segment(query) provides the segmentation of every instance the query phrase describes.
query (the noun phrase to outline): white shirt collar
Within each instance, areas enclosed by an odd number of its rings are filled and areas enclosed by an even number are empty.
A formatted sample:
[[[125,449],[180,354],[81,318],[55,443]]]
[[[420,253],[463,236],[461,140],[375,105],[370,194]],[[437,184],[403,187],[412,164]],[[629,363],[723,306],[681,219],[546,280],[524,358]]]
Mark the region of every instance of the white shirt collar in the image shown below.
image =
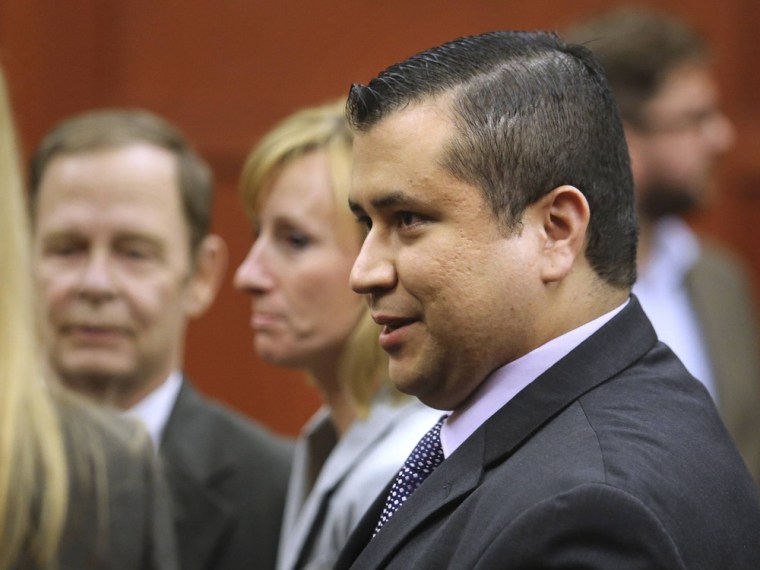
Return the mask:
[[[159,449],[164,430],[175,403],[182,384],[182,374],[178,371],[173,371],[164,383],[150,393],[146,397],[124,413],[129,416],[140,420],[146,428],[153,442],[155,450]]]
[[[441,431],[441,441],[445,458],[452,453],[489,418],[528,385],[598,330],[624,308],[631,301],[628,300],[617,308],[577,328],[551,340],[518,359],[503,366],[492,373],[477,389],[464,406],[454,411],[446,420]]]
[[[669,346],[682,361],[691,374],[703,383],[717,402],[718,392],[699,317],[694,307],[690,293],[686,286],[686,276],[701,254],[701,246],[698,238],[683,220],[673,217],[659,220],[654,229],[652,251],[646,267],[640,269],[638,281],[634,284],[633,291],[650,320],[660,340]]]
[[[637,284],[634,288],[639,287],[676,289],[682,286],[686,275],[694,263],[698,260],[700,253],[700,245],[697,237],[684,221],[676,217],[667,217],[657,222],[654,229],[652,253],[648,265],[641,270]]]

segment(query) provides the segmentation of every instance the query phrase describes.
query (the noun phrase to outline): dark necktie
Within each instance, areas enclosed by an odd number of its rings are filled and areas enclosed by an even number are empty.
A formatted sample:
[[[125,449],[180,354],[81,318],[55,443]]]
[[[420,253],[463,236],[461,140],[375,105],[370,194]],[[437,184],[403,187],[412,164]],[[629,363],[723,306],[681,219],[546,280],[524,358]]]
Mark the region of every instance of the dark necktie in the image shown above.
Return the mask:
[[[395,512],[444,459],[440,438],[440,433],[445,416],[443,416],[425,435],[416,446],[405,462],[395,479],[378,522],[373,533],[373,538]]]

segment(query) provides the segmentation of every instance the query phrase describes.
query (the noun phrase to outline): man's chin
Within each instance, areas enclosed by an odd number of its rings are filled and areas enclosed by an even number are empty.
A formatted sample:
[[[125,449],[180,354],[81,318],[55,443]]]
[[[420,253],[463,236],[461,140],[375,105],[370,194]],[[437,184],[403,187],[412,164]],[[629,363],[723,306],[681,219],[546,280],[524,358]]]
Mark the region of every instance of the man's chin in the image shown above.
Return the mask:
[[[417,370],[398,362],[391,358],[389,368],[389,377],[392,383],[399,392],[418,398],[424,403],[428,405],[428,400],[435,400],[434,395],[438,390],[439,387],[435,381],[431,381],[428,377]]]
[[[55,367],[62,383],[69,388],[104,404],[112,404],[125,392],[135,385],[135,373],[133,368],[125,366],[114,366],[112,362],[108,365],[101,364],[97,365],[91,363],[84,365],[66,365]]]

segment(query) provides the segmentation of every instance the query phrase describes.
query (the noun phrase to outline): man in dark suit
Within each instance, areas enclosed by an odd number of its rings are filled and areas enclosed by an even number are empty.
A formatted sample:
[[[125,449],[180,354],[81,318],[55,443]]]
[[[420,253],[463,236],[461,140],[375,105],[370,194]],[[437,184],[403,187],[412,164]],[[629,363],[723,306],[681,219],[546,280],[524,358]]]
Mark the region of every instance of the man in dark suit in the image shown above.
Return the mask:
[[[674,350],[690,372],[707,386],[732,437],[755,479],[760,484],[760,344],[752,286],[745,267],[733,252],[695,234],[682,218],[706,207],[714,196],[714,173],[718,160],[730,149],[734,138],[733,126],[720,107],[718,86],[713,76],[708,44],[685,23],[665,13],[639,7],[609,9],[567,31],[568,39],[588,46],[602,63],[619,106],[630,150],[640,224],[638,257],[639,277],[634,290],[661,340]]]
[[[383,326],[379,342],[389,355],[391,379],[401,390],[451,414],[420,443],[392,485],[372,506],[342,552],[337,568],[705,568],[754,568],[760,558],[760,498],[706,391],[659,340],[630,290],[635,279],[637,226],[629,161],[621,121],[601,67],[586,48],[566,44],[553,34],[498,32],[455,40],[390,67],[367,85],[353,86],[347,110],[356,133],[350,205],[358,220],[370,228],[351,275],[351,287],[368,297],[374,319]]]
[[[167,479],[174,501],[174,516],[182,570],[221,570],[273,568],[291,458],[290,445],[257,425],[197,394],[181,371],[184,340],[188,320],[203,313],[215,297],[226,263],[226,248],[220,237],[209,234],[212,196],[211,172],[175,128],[148,112],[132,110],[105,110],[75,117],[60,124],[46,136],[33,156],[30,175],[35,275],[42,315],[44,339],[51,365],[66,385],[104,404],[114,406],[143,421],[164,462]]]

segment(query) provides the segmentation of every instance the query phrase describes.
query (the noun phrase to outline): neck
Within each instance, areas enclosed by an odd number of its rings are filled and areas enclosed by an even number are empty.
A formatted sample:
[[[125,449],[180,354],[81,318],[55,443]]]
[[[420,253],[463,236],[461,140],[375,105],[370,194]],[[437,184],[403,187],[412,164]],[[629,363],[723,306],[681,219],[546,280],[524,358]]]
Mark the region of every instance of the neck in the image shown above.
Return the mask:
[[[601,279],[585,263],[556,290],[553,298],[547,298],[543,306],[548,308],[541,311],[545,318],[537,317],[545,326],[542,334],[532,349],[581,326],[603,315],[624,303],[630,294],[630,289],[614,287]]]
[[[147,382],[134,378],[127,378],[96,374],[76,375],[61,374],[61,378],[64,385],[100,405],[118,409],[123,411],[131,408],[141,401],[166,381],[169,375],[168,371],[165,375],[159,375]]]
[[[334,368],[330,370],[311,371],[309,372],[321,394],[322,398],[329,410],[331,419],[340,437],[345,433],[356,418],[356,409],[345,389],[341,384],[338,377],[337,370]]]

